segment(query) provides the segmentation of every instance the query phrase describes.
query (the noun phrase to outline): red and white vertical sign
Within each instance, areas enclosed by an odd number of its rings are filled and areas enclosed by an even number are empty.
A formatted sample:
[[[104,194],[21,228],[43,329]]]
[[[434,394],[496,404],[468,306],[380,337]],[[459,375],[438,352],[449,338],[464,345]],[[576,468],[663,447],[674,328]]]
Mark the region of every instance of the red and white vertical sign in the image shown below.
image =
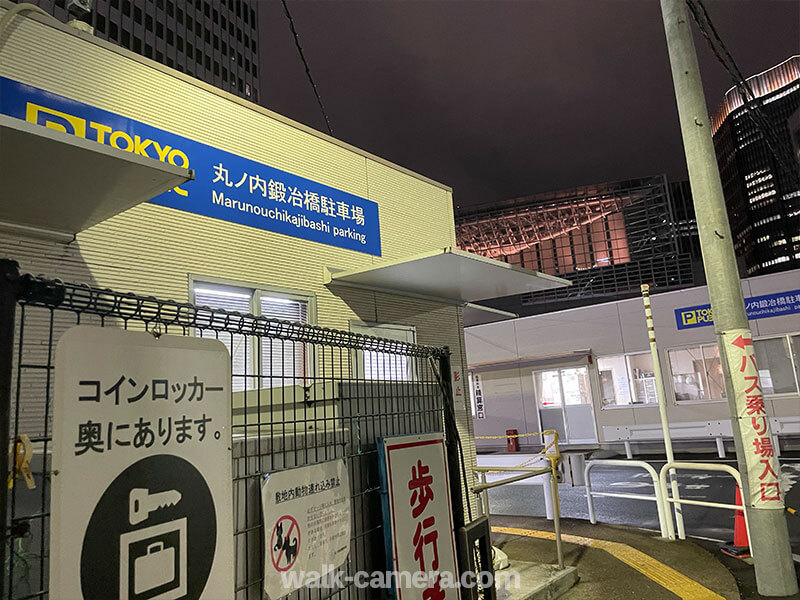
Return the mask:
[[[381,450],[388,503],[388,516],[390,520],[392,560],[398,600],[457,600],[459,596],[457,585],[458,579],[449,482],[444,437],[441,433],[384,438]]]
[[[735,329],[723,332],[724,351],[732,380],[736,406],[736,413],[739,421],[747,468],[747,478],[750,483],[750,505],[757,508],[783,509],[784,505],[781,497],[779,465],[775,452],[770,424],[766,409],[761,378],[757,366],[750,329]]]
[[[465,395],[463,378],[461,368],[453,368],[451,375],[451,383],[454,400],[463,402]]]

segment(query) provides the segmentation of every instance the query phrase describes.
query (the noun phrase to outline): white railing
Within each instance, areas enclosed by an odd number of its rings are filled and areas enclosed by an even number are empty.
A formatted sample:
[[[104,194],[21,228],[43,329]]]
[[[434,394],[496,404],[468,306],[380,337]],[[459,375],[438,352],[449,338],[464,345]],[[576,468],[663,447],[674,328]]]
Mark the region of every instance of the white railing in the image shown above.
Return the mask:
[[[667,484],[667,474],[669,470],[679,470],[714,471],[727,473],[733,477],[737,485],[741,490],[741,477],[738,470],[728,465],[712,463],[695,463],[674,461],[666,463],[661,469],[659,476],[659,483],[663,499],[668,503],[673,503],[679,507],[684,504],[715,508],[719,508],[733,510],[739,510],[743,512],[749,540],[750,534],[749,523],[746,512],[742,506],[697,500],[670,497]],[[679,532],[680,539],[685,539],[685,533]]]
[[[604,459],[589,461],[585,466],[584,475],[589,516],[592,525],[597,523],[593,497],[605,497],[652,501],[656,503],[659,524],[662,538],[673,540],[675,539],[671,515],[664,500],[663,490],[659,483],[659,476],[653,467],[645,461]],[[654,489],[654,495],[613,492],[598,492],[591,489],[590,471],[597,466],[610,466],[633,467],[644,469],[651,477]]]

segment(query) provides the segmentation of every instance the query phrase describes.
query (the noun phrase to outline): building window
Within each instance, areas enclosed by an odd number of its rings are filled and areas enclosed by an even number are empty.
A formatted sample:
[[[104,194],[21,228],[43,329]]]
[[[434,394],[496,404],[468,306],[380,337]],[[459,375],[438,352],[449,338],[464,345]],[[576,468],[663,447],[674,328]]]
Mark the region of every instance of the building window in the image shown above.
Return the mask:
[[[798,377],[800,377],[800,366],[797,361],[800,356],[800,335],[789,335],[780,337],[754,340],[754,351],[759,372],[760,382],[763,393],[768,395],[781,394],[793,394],[798,392]]]
[[[413,363],[406,354],[399,354],[371,351],[357,351],[355,359],[355,375],[356,379],[398,381],[409,381],[414,379]],[[351,321],[350,330],[355,333],[410,343],[415,343],[415,328],[411,326],[391,324],[379,324]]]
[[[723,400],[725,396],[724,380],[718,348],[715,344],[688,348],[669,350],[668,355],[676,401],[706,401]]]
[[[217,338],[225,345],[231,355],[232,391],[239,391],[307,384],[310,364],[306,344],[290,340],[248,337],[243,335],[199,329],[195,334],[204,338]],[[195,306],[219,309],[286,321],[309,323],[309,307],[312,301],[312,296],[250,287],[243,287],[196,281],[192,281],[192,288]],[[204,311],[198,310],[198,321],[202,322]]]
[[[118,27],[116,23],[110,22],[109,25],[109,39],[113,40],[114,41],[118,41]]]
[[[601,357],[597,360],[600,382],[601,400],[602,406],[615,405],[628,405],[632,403],[630,388],[630,383],[625,358],[622,354],[618,356]]]
[[[654,373],[653,362],[651,353],[650,352],[627,355],[626,358],[627,363],[632,385],[631,390],[633,404],[657,404],[658,400]]]
[[[600,383],[601,400],[603,407],[613,406],[651,405],[658,402],[652,359],[650,352],[633,354],[599,357],[597,361]]]
[[[99,14],[96,14],[96,22],[95,27],[100,33],[104,33],[105,32],[105,28],[106,22],[104,16]]]

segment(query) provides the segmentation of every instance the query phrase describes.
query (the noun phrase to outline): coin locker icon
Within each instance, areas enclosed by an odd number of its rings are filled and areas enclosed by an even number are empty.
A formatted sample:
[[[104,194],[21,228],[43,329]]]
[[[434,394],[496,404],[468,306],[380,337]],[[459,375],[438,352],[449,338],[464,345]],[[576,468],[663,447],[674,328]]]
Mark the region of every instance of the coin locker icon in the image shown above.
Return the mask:
[[[149,600],[176,600],[184,597],[187,592],[187,520],[186,517],[162,523],[125,533],[120,537],[120,592],[119,596],[121,600],[138,600],[143,597]]]
[[[175,547],[165,548],[163,541],[148,545],[145,554],[136,558],[134,562],[134,593],[139,595],[172,582],[175,578]]]

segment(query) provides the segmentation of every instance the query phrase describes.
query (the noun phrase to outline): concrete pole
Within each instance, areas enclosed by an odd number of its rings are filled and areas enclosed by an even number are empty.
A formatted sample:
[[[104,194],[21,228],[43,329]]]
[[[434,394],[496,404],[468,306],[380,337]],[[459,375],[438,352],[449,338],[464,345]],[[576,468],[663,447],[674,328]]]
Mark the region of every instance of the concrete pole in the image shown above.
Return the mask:
[[[660,0],[683,140],[708,288],[732,421],[738,464],[742,479],[743,503],[753,535],[750,539],[758,591],[763,596],[790,596],[798,592],[785,514],[783,510],[755,508],[750,503],[750,489],[758,486],[757,474],[748,471],[742,439],[743,424],[736,405],[737,390],[734,386],[726,354],[725,331],[749,329],[733,245],[696,54],[685,0]],[[766,427],[770,421],[765,414]]]
[[[675,462],[668,419],[666,409],[666,397],[664,391],[663,379],[656,342],[652,312],[651,308],[648,284],[642,284],[641,288],[643,299],[655,380],[660,417],[665,446],[667,462]],[[679,539],[685,539],[685,531],[681,504],[675,504],[675,519]],[[675,500],[679,498],[679,489],[675,469],[670,469],[668,474],[670,481],[672,496]]]

